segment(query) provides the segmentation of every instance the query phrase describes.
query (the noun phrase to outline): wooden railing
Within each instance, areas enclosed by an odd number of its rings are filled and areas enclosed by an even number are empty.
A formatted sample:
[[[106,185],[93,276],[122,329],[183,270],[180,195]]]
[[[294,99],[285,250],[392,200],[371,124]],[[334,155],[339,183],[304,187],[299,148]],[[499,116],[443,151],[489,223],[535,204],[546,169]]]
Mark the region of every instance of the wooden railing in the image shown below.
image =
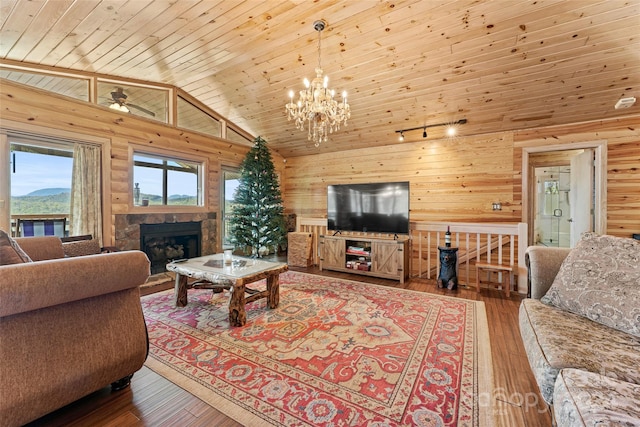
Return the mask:
[[[412,248],[411,259],[412,263],[411,268],[412,277],[419,277],[435,279],[439,268],[438,246],[444,246],[444,235],[448,225],[452,234],[452,247],[458,247],[458,282],[467,285],[475,281],[475,261],[506,264],[514,267],[514,273],[517,277],[517,291],[523,294],[527,292],[527,274],[524,257],[527,246],[527,223],[453,223],[431,222],[412,222],[410,228]],[[504,279],[501,272],[498,279],[502,283]]]
[[[452,235],[452,246],[458,248],[458,280],[461,285],[468,285],[475,282],[475,261],[506,264],[514,266],[514,274],[517,278],[517,291],[522,294],[527,293],[527,274],[524,257],[527,246],[527,225],[523,223],[460,223],[422,222],[410,222],[411,246],[410,267],[411,277],[436,279],[439,266],[438,246],[444,246],[444,233],[449,225]],[[322,218],[297,217],[296,231],[309,232],[313,235],[313,261],[317,266],[320,256],[318,249],[319,236],[327,233],[327,220]],[[501,283],[504,279],[501,272],[498,279]],[[363,233],[350,233],[357,237]]]

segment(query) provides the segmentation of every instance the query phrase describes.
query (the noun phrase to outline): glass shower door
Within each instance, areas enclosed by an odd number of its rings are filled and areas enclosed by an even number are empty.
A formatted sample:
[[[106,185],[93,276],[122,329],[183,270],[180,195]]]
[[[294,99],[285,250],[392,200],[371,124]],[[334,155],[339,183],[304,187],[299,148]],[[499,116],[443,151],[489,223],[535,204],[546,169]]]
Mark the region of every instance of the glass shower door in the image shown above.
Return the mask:
[[[564,167],[552,167],[550,168],[536,168],[536,176],[538,184],[538,194],[536,210],[535,230],[536,244],[557,247],[569,247],[570,224],[569,185],[570,173],[568,168]]]

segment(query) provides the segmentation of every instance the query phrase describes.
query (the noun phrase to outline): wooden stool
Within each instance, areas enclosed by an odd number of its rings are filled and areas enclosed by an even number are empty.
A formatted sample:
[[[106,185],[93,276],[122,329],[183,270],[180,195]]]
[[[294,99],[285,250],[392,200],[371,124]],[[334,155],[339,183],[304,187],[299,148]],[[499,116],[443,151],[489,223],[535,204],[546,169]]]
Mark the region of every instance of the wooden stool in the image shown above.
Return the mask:
[[[513,266],[504,264],[497,264],[481,262],[476,262],[476,284],[477,292],[480,292],[480,275],[482,271],[491,272],[506,272],[506,279],[504,280],[506,291],[506,296],[510,298],[511,279],[511,275],[513,270]]]

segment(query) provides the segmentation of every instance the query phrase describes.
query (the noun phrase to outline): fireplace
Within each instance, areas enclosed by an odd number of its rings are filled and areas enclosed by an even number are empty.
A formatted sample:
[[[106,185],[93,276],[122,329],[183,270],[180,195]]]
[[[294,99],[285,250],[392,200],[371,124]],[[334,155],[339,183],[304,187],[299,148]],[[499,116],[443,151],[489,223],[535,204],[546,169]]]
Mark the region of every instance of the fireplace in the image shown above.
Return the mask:
[[[166,271],[165,267],[168,262],[179,259],[196,257],[201,255],[201,222],[179,222],[177,223],[140,224],[140,247],[147,255],[151,263],[151,274],[161,273]]]

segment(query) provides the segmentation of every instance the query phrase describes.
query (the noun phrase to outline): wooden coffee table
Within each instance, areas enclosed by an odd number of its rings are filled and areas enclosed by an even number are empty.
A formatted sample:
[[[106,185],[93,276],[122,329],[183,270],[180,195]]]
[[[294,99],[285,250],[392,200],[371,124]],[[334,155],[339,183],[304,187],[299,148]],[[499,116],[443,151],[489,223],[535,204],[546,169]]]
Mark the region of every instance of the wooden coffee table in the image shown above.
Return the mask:
[[[279,274],[288,270],[288,265],[285,263],[265,261],[264,260],[233,256],[230,264],[224,264],[224,257],[222,253],[172,262],[166,265],[167,270],[176,272],[175,287],[175,304],[179,307],[187,306],[187,292],[188,288],[223,289],[231,289],[231,295],[229,305],[229,319],[232,326],[242,326],[246,324],[246,317],[245,304],[263,298],[267,298],[267,306],[272,309],[277,307],[279,303]],[[247,284],[266,278],[267,286],[264,292],[246,288]],[[198,279],[190,284],[188,278]],[[250,296],[245,296],[246,292]]]

